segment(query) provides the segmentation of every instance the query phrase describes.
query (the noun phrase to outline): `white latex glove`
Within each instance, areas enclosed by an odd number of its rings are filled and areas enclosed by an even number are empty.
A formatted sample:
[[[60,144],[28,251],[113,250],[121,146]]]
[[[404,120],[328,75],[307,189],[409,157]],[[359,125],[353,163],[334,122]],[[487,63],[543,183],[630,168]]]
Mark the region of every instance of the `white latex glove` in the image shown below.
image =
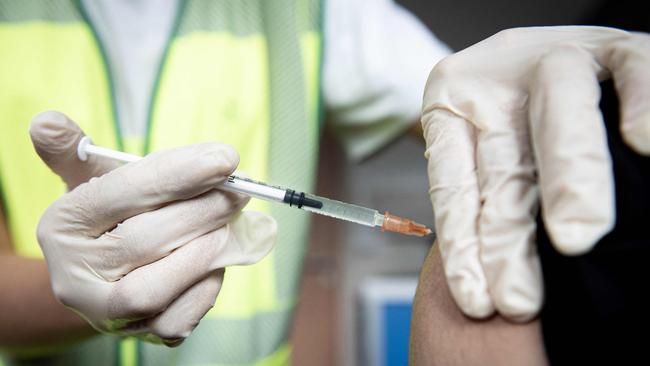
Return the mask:
[[[431,72],[425,91],[422,122],[426,141],[431,197],[435,213],[437,233],[449,286],[458,306],[469,316],[481,318],[497,312],[513,320],[525,321],[537,314],[543,302],[541,273],[535,246],[535,221],[540,193],[544,220],[553,243],[560,252],[569,255],[585,253],[612,228],[615,220],[614,185],[605,129],[599,109],[599,81],[613,77],[621,103],[621,129],[626,142],[639,153],[650,154],[650,36],[608,28],[594,27],[545,27],[506,30],[443,60]]]
[[[81,315],[97,330],[118,335],[133,335],[152,342],[178,345],[191,332],[214,303],[223,281],[224,267],[232,265],[245,265],[257,262],[271,250],[277,229],[276,223],[270,216],[256,212],[240,212],[248,200],[245,196],[213,189],[230,175],[238,164],[238,154],[226,144],[204,143],[151,154],[140,161],[117,167],[113,161],[92,156],[87,163],[77,159],[76,147],[83,134],[76,124],[59,112],[44,112],[33,119],[30,132],[36,150],[49,167],[66,181],[70,190],[47,209],[38,225],[38,239],[48,264],[53,290],[58,300]]]

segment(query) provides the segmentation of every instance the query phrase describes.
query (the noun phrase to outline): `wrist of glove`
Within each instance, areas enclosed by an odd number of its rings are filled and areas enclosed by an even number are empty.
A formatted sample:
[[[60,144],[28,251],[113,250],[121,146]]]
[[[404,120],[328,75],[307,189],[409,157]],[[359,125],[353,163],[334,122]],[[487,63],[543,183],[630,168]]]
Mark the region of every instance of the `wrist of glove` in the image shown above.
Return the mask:
[[[62,303],[77,312],[99,331],[121,335],[133,335],[148,341],[177,345],[190,333],[214,303],[222,284],[225,266],[246,265],[257,262],[271,250],[277,229],[275,221],[269,216],[258,212],[240,212],[249,200],[246,196],[214,189],[234,171],[238,162],[237,153],[226,145],[215,143],[198,144],[152,154],[137,162],[121,166],[102,158],[92,157],[85,163],[76,158],[76,145],[83,135],[80,129],[64,115],[56,112],[46,112],[34,118],[30,131],[36,150],[47,164],[68,183],[70,191],[51,205],[40,219],[37,236],[47,262],[55,295]]]
[[[431,199],[435,213],[438,240],[450,289],[459,307],[469,316],[483,318],[496,312],[515,321],[526,321],[538,313],[543,303],[543,288],[535,244],[535,218],[540,207],[552,241],[559,251],[570,256],[588,252],[598,240],[612,228],[615,220],[613,178],[605,131],[598,105],[600,97],[599,82],[613,77],[621,103],[621,128],[624,137],[631,147],[642,154],[650,154],[650,40],[650,36],[601,27],[542,27],[513,29],[502,32],[443,60],[431,72],[425,91],[422,122],[426,142]]]

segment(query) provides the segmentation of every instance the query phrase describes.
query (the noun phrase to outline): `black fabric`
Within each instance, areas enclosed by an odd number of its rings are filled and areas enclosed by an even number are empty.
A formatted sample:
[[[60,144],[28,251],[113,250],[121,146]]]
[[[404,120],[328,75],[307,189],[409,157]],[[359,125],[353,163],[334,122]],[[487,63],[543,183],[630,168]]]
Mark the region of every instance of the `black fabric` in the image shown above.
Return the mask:
[[[594,9],[594,13],[579,22],[579,24],[588,25],[606,26],[618,28],[630,31],[650,32],[650,13],[647,9],[647,2],[640,0],[612,0],[604,1],[600,0],[602,4]]]
[[[607,129],[609,146],[613,161],[616,190],[616,224],[614,229],[599,241],[593,250],[587,254],[575,257],[566,257],[554,250],[539,217],[537,238],[545,285],[545,304],[541,314],[542,329],[547,353],[552,365],[574,365],[607,364],[614,365],[643,364],[650,365],[650,297],[648,293],[650,276],[650,158],[638,155],[623,142],[619,129],[618,104],[612,82],[602,83],[603,95],[601,105]]]

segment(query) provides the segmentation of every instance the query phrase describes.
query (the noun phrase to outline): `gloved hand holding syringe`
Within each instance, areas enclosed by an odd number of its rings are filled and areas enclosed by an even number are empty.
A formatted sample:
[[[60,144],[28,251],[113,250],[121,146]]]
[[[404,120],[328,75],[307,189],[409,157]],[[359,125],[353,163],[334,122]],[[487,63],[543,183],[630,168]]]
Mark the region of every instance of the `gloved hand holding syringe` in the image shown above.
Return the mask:
[[[428,228],[411,220],[387,213],[382,214],[376,210],[325,198],[285,188],[269,185],[232,174],[219,188],[220,189],[242,193],[263,200],[287,204],[292,207],[327,216],[371,227],[379,226],[384,231],[389,231],[408,235],[421,236],[429,235],[433,232]],[[91,139],[86,136],[78,143],[77,154],[82,161],[86,161],[89,155],[96,155],[110,158],[125,162],[133,162],[143,158],[142,157],[93,145]]]

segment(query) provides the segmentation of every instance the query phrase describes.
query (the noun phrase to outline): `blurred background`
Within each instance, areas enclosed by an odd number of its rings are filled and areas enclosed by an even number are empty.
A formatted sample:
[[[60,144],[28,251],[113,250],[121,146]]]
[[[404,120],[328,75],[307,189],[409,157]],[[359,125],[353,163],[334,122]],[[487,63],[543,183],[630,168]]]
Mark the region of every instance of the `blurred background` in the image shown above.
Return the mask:
[[[298,311],[292,332],[295,365],[407,365],[410,306],[421,265],[431,245],[430,240],[396,235],[315,216],[312,239],[306,262]],[[557,0],[491,0],[399,0],[399,4],[411,11],[440,39],[456,51],[473,44],[503,29],[524,26],[582,24],[606,24],[636,30],[639,24],[648,25],[648,14],[632,1],[580,0],[567,1]],[[326,130],[321,151],[318,194],[406,216],[431,226],[434,219],[429,200],[423,139],[407,134],[396,140],[380,152],[361,162],[345,163],[344,155]]]

